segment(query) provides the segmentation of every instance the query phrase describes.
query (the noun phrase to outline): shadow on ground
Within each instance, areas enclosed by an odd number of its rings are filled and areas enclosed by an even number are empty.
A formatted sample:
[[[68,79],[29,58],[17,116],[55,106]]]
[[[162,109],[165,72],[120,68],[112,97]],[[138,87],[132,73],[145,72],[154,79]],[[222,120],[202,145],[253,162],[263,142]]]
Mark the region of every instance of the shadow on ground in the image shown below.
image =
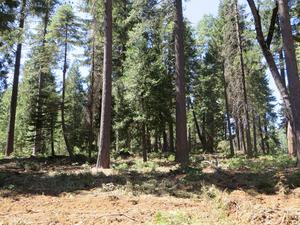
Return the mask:
[[[91,174],[89,165],[86,163],[87,159],[83,157],[78,157],[72,160],[65,157],[57,157],[55,158],[4,159],[0,161],[0,196],[5,197],[16,196],[22,194],[36,195],[45,194],[43,195],[57,196],[63,193],[74,193],[85,190],[90,190],[96,188],[102,188],[104,192],[119,189],[130,191],[134,194],[151,194],[159,196],[166,194],[178,197],[188,198],[201,195],[202,187],[206,185],[213,185],[219,189],[228,191],[241,190],[253,193],[274,194],[283,189],[287,192],[293,189],[300,187],[300,171],[295,169],[276,170],[264,171],[255,173],[247,171],[213,169],[208,172],[203,171],[199,168],[190,168],[184,171],[180,170],[159,171],[141,172],[129,169],[118,170],[117,174],[107,175],[103,173]]]

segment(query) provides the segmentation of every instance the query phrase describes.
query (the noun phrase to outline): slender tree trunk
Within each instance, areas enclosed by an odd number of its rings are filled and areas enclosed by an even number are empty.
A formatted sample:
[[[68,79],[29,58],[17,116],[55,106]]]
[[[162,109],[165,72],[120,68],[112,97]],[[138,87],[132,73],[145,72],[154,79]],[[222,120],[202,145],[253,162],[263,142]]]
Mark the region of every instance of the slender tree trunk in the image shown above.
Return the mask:
[[[88,156],[91,160],[92,150],[94,150],[93,144],[94,140],[94,95],[95,71],[95,30],[96,29],[95,26],[96,25],[95,18],[93,18],[93,27],[94,25],[93,32],[92,51],[92,61],[91,78],[91,82],[90,87],[91,85],[90,96],[90,106],[89,112],[90,122],[89,141],[89,145]]]
[[[252,110],[252,114],[253,126],[253,147],[254,147],[253,149],[255,154],[257,155],[258,152],[257,147],[257,136],[256,121],[256,116],[254,110]]]
[[[104,43],[104,51],[103,74],[103,88],[101,113],[100,130],[100,138],[98,158],[96,167],[109,168],[110,166],[110,142],[111,124],[112,90],[112,0],[105,0],[105,15],[104,22],[105,20]]]
[[[175,50],[176,66],[175,64],[176,70],[176,155],[175,157],[177,162],[181,164],[181,166],[186,167],[189,162],[189,156],[187,140],[187,129],[186,106],[185,83],[184,58],[184,28],[182,6],[182,0],[174,0],[175,2],[176,15],[175,18]]]
[[[258,128],[260,136],[261,142],[261,149],[264,155],[265,154],[266,154],[265,144],[265,140],[264,139],[262,127],[261,118],[262,117],[258,116]]]
[[[254,0],[247,0],[254,18],[256,32],[258,41],[270,70],[273,78],[283,100],[284,107],[285,107],[288,120],[290,120],[293,129],[296,136],[297,143],[298,163],[299,168],[300,166],[300,148],[298,147],[300,142],[300,130],[299,111],[300,103],[295,103],[300,100],[300,92],[297,90],[300,90],[300,83],[299,78],[297,73],[294,73],[297,66],[295,55],[295,51],[290,22],[288,12],[287,4],[287,0],[284,1],[282,0],[279,1],[279,11],[281,23],[280,22],[283,36],[285,53],[286,53],[286,62],[289,61],[287,64],[288,75],[288,79],[289,83],[293,84],[291,88],[289,85],[290,95],[279,72],[276,64],[272,54],[269,49],[265,41],[264,35],[262,29],[261,18],[255,4]],[[289,66],[294,67],[294,69],[288,69]],[[293,71],[293,73],[289,73],[289,71]]]
[[[289,88],[291,104],[292,108],[292,113],[293,117],[290,120],[293,132],[296,135],[295,142],[297,149],[297,164],[300,169],[300,90],[300,83],[297,64],[294,41],[290,19],[288,4],[288,0],[278,0],[278,11],[281,30],[282,33],[283,45],[285,52],[285,58],[287,70],[288,84],[289,82],[288,88]]]
[[[51,122],[51,129],[50,133],[51,145],[51,154],[54,158],[55,154],[54,143],[54,119],[52,115]]]
[[[225,101],[226,117],[227,129],[226,126],[225,127],[225,133],[227,133],[227,130],[228,128],[228,134],[229,134],[228,138],[230,143],[230,155],[231,157],[234,156],[233,138],[232,137],[231,125],[230,121],[231,115],[229,109],[228,97],[227,90],[227,84],[225,76],[225,72],[224,65],[223,63],[223,71],[222,71],[224,87],[224,97]]]
[[[171,121],[169,121],[169,144],[170,152],[174,152],[174,135],[173,126],[173,122]]]
[[[235,130],[236,130],[237,147],[237,150],[239,151],[241,150],[241,146],[240,131],[240,126],[238,118],[235,118],[236,126]]]
[[[18,43],[17,48],[15,60],[14,74],[13,81],[10,110],[9,117],[7,136],[7,141],[5,155],[8,156],[14,151],[14,139],[15,127],[16,113],[17,107],[18,91],[19,79],[20,71],[20,67],[22,48],[22,43]],[[25,18],[26,4],[26,0],[22,1],[21,9],[19,25],[20,30],[23,30],[24,26]]]
[[[141,129],[142,127],[141,131],[142,137],[141,136],[142,142],[142,148],[143,162],[147,162],[147,142],[146,131],[146,127],[145,122],[142,122]]]
[[[243,123],[240,123],[240,132],[239,130],[240,134],[240,138],[241,142],[242,150],[244,154],[247,154],[247,151],[245,137],[245,132],[244,128]]]
[[[159,148],[158,150],[159,146],[158,148],[158,133],[156,130],[155,134],[155,138],[154,149],[155,152],[158,152]]]
[[[204,135],[204,131],[200,128],[196,115],[196,114],[194,110],[192,105],[192,111],[193,117],[197,132],[199,140],[200,140],[204,151],[206,151],[208,147],[207,148],[207,143],[206,139]]]
[[[249,112],[248,101],[246,85],[246,79],[244,65],[244,61],[243,52],[241,35],[240,26],[239,16],[238,5],[237,0],[235,2],[236,27],[237,31],[237,38],[238,42],[239,50],[240,61],[241,71],[243,94],[244,105],[245,121],[246,142],[246,150],[248,157],[252,157],[253,156],[251,139],[250,126]]]
[[[146,128],[146,144],[147,156],[151,151],[151,134],[149,129],[147,125]]]
[[[167,134],[165,129],[165,125],[163,131],[163,152],[168,152],[169,148],[168,145]]]

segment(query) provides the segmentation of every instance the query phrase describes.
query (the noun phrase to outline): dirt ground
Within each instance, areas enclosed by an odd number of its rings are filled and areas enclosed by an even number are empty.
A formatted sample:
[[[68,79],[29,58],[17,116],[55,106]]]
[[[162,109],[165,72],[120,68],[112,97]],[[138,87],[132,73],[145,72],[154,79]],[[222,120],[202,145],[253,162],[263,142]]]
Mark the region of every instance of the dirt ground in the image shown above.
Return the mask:
[[[279,171],[263,175],[264,179],[255,174],[239,171],[221,170],[207,166],[200,174],[196,169],[186,172],[173,170],[173,165],[159,165],[154,169],[137,168],[133,169],[96,171],[83,162],[69,162],[66,158],[54,160],[45,159],[11,160],[0,160],[0,224],[219,224],[241,224],[300,225],[300,189],[298,185],[298,180],[287,183],[283,183],[297,171],[293,169]]]

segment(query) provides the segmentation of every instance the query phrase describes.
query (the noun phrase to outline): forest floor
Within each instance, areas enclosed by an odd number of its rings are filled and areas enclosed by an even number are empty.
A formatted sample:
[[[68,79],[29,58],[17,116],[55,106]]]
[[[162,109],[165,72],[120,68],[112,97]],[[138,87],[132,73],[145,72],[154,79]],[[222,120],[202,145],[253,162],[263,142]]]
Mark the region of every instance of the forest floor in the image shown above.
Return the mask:
[[[198,155],[192,157],[191,166],[185,170],[179,169],[173,161],[173,156],[159,159],[152,159],[147,164],[136,158],[120,159],[113,162],[112,169],[96,171],[93,167],[93,163],[89,164],[84,157],[78,157],[72,161],[65,157],[47,158],[10,159],[0,159],[0,224],[137,224],[208,224],[225,225],[230,224],[245,225],[249,224],[300,225],[300,171],[292,167],[294,162],[286,157],[280,156],[263,156],[252,160],[241,157],[232,159],[220,158],[217,161],[214,155]]]

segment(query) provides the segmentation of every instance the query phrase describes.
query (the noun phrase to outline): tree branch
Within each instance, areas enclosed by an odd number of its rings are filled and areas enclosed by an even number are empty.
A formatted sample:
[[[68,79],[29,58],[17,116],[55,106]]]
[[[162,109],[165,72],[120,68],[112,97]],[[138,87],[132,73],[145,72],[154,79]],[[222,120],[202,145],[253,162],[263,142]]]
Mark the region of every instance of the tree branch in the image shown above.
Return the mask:
[[[257,37],[257,41],[258,41],[268,65],[272,76],[279,91],[283,100],[284,105],[287,113],[287,116],[289,119],[293,117],[292,111],[290,97],[287,89],[281,76],[279,72],[272,53],[271,53],[269,48],[266,42],[265,43],[264,35],[262,29],[261,18],[254,2],[254,0],[247,0],[248,3],[254,18],[255,26]]]
[[[271,21],[268,34],[266,41],[266,43],[269,49],[271,45],[271,44],[274,34],[275,29],[276,21],[278,10],[278,4],[276,1],[276,6],[273,10],[272,14]]]

